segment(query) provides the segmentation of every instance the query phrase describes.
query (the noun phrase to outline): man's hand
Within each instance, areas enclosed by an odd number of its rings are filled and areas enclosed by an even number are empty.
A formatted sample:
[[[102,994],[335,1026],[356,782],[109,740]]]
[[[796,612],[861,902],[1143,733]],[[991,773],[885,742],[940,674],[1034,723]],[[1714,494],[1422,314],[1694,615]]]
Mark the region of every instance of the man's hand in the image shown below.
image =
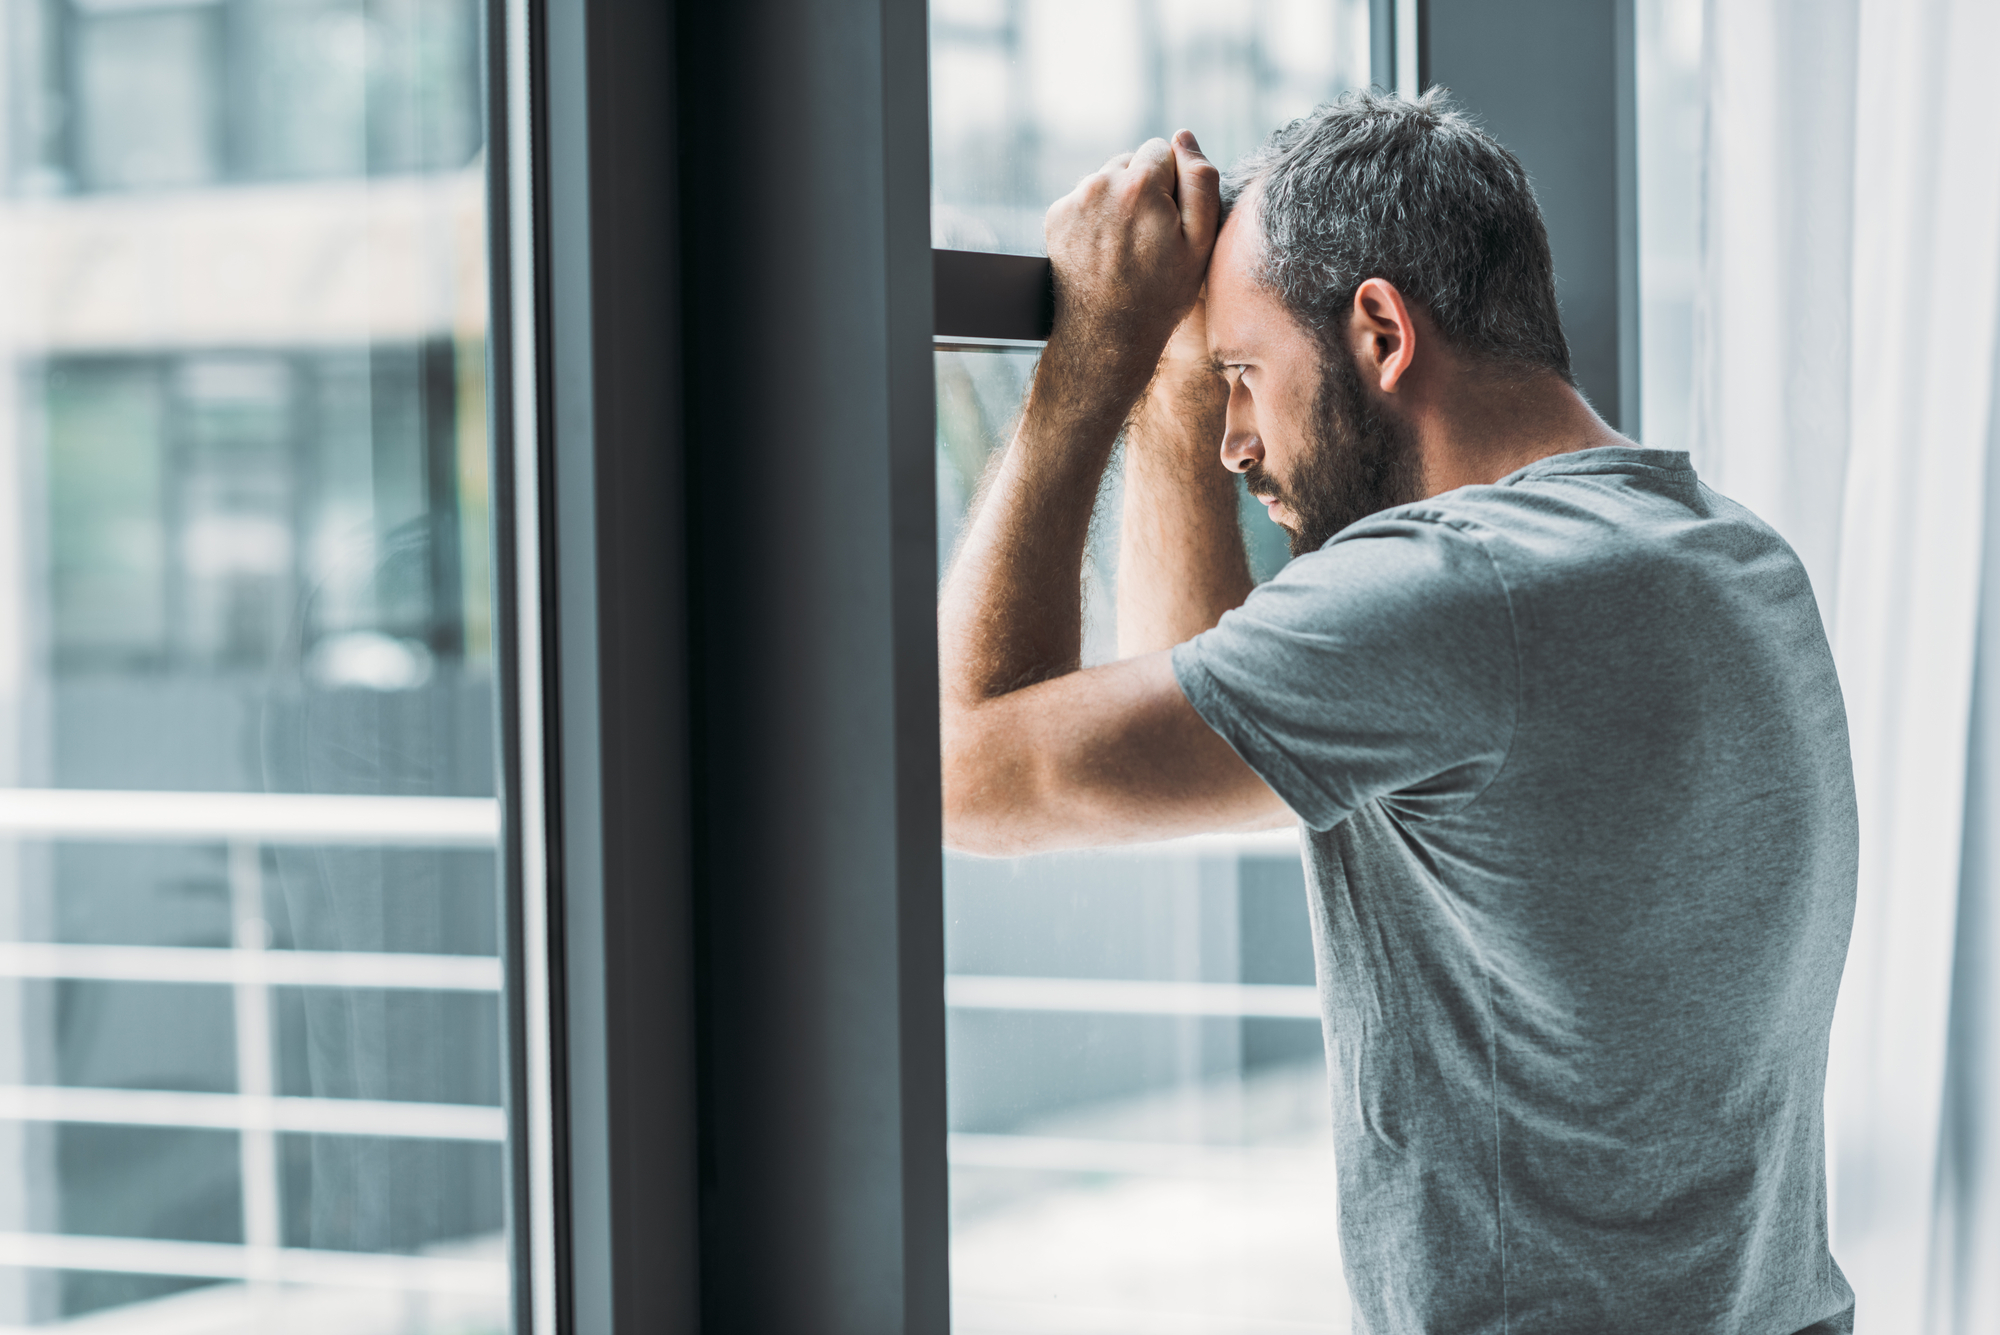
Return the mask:
[[[1114,381],[1128,381],[1136,371],[1150,375],[1169,337],[1198,298],[1216,234],[1220,209],[1219,174],[1185,129],[1171,142],[1151,139],[1134,152],[1114,157],[1049,209],[1044,234],[1056,281],[1056,321],[1051,346],[1103,361],[1098,370]]]

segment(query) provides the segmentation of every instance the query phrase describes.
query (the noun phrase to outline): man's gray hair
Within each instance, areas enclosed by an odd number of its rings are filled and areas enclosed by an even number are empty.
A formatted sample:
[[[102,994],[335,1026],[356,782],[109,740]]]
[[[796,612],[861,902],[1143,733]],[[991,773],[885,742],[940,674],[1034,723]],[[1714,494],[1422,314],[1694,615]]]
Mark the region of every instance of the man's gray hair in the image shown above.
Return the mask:
[[[1330,349],[1342,340],[1355,291],[1369,277],[1380,277],[1425,311],[1454,349],[1511,370],[1547,370],[1574,384],[1559,316],[1551,255],[1544,223],[1520,162],[1455,106],[1441,88],[1413,100],[1372,91],[1348,94],[1279,130],[1226,174],[1221,185],[1225,212],[1249,192],[1257,199],[1263,244],[1263,277],[1292,313]]]

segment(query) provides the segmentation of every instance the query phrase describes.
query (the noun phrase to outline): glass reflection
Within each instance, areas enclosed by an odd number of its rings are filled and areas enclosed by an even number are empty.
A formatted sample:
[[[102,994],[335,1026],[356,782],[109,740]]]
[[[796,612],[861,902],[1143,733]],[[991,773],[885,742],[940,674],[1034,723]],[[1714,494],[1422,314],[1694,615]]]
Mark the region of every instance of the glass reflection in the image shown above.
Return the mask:
[[[485,266],[477,10],[470,0],[0,0],[0,116],[8,149],[0,223],[0,642],[0,1128],[0,1328],[80,1321],[99,1331],[496,1332],[508,1328],[484,404]]]
[[[1197,0],[933,0],[930,8],[933,171],[933,245],[946,248],[1042,254],[1041,220],[1047,205],[1114,154],[1184,127],[1193,129],[1215,163],[1231,163],[1276,127],[1369,80],[1369,0],[1260,0],[1248,4],[1218,5]]]

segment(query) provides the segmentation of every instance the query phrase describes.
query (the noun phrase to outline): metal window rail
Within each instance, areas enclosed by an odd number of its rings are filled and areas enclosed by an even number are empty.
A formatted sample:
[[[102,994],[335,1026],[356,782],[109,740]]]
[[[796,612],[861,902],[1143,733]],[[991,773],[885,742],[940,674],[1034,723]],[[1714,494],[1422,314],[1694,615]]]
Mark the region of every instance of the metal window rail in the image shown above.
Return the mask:
[[[934,249],[933,257],[934,346],[947,350],[1033,348],[1048,338],[1053,323],[1054,301],[1050,262],[1044,257]]]
[[[497,1143],[506,1139],[506,1113],[499,1107],[283,1096],[276,1092],[271,1005],[272,987],[336,987],[492,993],[502,990],[502,963],[494,957],[269,949],[263,916],[262,849],[274,846],[494,849],[499,836],[499,806],[494,799],[294,794],[0,789],[0,837],[65,841],[216,843],[225,845],[236,944],[229,948],[0,942],[0,980],[66,979],[224,985],[235,991],[237,1093],[0,1085],[0,1119],[234,1130],[240,1135],[244,1243],[230,1244],[0,1232],[0,1265],[175,1275],[270,1284],[292,1283],[435,1292],[505,1293],[505,1263],[392,1255],[333,1253],[282,1246],[278,1135],[337,1134]],[[1311,1019],[1318,1015],[1312,987],[1166,981],[954,975],[946,979],[946,1005],[958,1009]],[[1310,1153],[960,1135],[951,1139],[951,1160],[964,1165],[1195,1176],[1297,1175],[1324,1167]],[[1298,853],[1295,831],[1203,837],[1129,849],[1131,855],[1284,856]],[[1017,305],[1023,298],[1025,267],[1011,267]]]

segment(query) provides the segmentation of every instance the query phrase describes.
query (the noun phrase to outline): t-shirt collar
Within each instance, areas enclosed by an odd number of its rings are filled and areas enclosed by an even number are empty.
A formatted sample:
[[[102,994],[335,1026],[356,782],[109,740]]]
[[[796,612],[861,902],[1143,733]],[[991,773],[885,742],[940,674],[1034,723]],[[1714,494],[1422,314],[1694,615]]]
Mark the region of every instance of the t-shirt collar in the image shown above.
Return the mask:
[[[1497,485],[1505,486],[1535,477],[1567,474],[1614,473],[1689,473],[1693,471],[1689,452],[1638,446],[1602,446],[1550,455],[1535,461],[1498,480]]]

